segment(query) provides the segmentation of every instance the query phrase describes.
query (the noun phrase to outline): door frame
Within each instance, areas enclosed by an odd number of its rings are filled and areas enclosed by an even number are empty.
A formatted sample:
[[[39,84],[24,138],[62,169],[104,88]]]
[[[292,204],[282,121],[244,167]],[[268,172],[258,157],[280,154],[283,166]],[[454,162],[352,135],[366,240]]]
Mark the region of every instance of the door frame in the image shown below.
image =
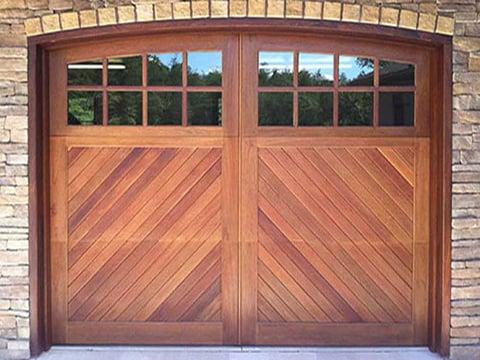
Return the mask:
[[[431,196],[432,200],[430,221],[432,246],[430,252],[429,330],[428,343],[430,350],[445,356],[449,354],[450,344],[451,240],[451,202],[452,86],[452,37],[383,26],[325,21],[293,19],[205,19],[128,24],[124,25],[82,29],[28,38],[28,93],[29,98],[28,121],[29,197],[30,328],[30,347],[33,357],[49,349],[51,345],[50,335],[51,319],[49,292],[51,286],[48,273],[49,205],[49,153],[48,96],[49,92],[48,75],[49,51],[59,47],[70,46],[85,42],[124,36],[203,31],[292,33],[297,34],[353,36],[372,39],[380,43],[385,40],[401,43],[419,44],[430,48],[433,54],[431,68],[433,73],[431,87],[430,109],[432,116],[431,147],[431,169]]]

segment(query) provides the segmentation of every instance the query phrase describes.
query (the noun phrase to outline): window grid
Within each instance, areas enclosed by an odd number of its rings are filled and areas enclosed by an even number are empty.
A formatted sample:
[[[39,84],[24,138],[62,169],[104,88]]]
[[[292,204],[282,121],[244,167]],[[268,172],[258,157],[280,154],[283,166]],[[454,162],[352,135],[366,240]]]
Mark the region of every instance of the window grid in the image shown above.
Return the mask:
[[[109,114],[108,106],[109,102],[108,97],[108,92],[128,92],[133,91],[142,93],[142,127],[150,126],[148,123],[148,92],[181,92],[182,96],[182,121],[181,126],[184,127],[188,126],[188,119],[187,96],[188,92],[220,92],[223,99],[223,83],[219,86],[206,86],[188,85],[188,51],[182,51],[182,85],[177,86],[167,85],[160,86],[154,85],[148,85],[148,53],[141,54],[142,60],[142,85],[108,85],[108,61],[109,57],[102,58],[102,85],[66,85],[67,93],[71,91],[98,91],[102,92],[102,103],[103,107],[102,118],[102,126],[108,126]],[[118,56],[119,59],[124,56]],[[169,125],[173,127],[178,125]]]
[[[337,52],[333,53],[334,61],[334,77],[333,86],[300,86],[298,82],[299,66],[299,53],[310,53],[296,50],[293,53],[293,86],[259,86],[257,77],[257,87],[258,93],[279,92],[289,92],[293,93],[293,127],[298,129],[299,125],[298,119],[299,115],[298,94],[302,92],[324,92],[333,93],[333,116],[332,127],[344,127],[339,125],[339,94],[350,92],[368,92],[373,93],[373,109],[372,117],[373,123],[371,127],[375,128],[379,127],[380,109],[379,100],[380,96],[380,92],[412,92],[415,97],[416,90],[416,86],[380,86],[380,61],[378,57],[368,56],[364,56],[374,60],[373,82],[373,86],[350,86],[340,85],[339,74],[340,74],[339,63],[340,56],[355,56],[357,55],[341,54]],[[260,51],[257,55],[258,62]]]

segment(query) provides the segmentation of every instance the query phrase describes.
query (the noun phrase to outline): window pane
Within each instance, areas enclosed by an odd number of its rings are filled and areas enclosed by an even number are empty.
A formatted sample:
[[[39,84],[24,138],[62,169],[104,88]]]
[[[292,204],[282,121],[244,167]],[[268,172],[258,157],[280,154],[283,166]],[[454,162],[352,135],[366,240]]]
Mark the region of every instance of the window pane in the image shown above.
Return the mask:
[[[299,126],[333,126],[333,93],[306,93],[299,93]]]
[[[137,86],[142,85],[142,56],[136,56],[134,57],[114,58],[108,59],[108,85],[133,86]]]
[[[288,92],[274,93],[263,92],[259,94],[259,126],[293,126],[293,93]]]
[[[374,82],[374,63],[373,59],[364,58],[360,57],[344,56],[340,56],[339,63],[339,81],[340,85],[349,86],[373,86]]]
[[[67,68],[68,70],[68,85],[102,85],[102,69],[103,65],[101,60],[95,60],[91,61],[87,61],[79,63],[72,64],[68,64]]]
[[[373,123],[373,93],[369,92],[347,92],[343,93],[339,93],[339,125],[344,126],[371,126]]]
[[[188,52],[188,66],[187,70],[188,78],[188,85],[201,86],[222,86],[222,53],[218,51],[212,51],[210,52]]]
[[[217,126],[221,125],[222,119],[222,94],[219,92],[191,92],[187,94],[188,122],[189,125],[204,125]]]
[[[332,86],[334,77],[334,60],[333,55],[303,53],[299,53],[299,69],[298,80],[300,86]]]
[[[271,52],[267,51],[265,52],[259,52],[259,86],[293,86],[293,52]]]
[[[103,111],[102,92],[69,91],[68,94],[68,125],[102,125]]]
[[[142,125],[142,92],[108,92],[109,116],[108,125]]]
[[[391,61],[379,61],[379,72],[380,86],[415,86],[415,66],[411,64],[400,63]]]
[[[379,122],[381,126],[414,126],[414,92],[380,92],[380,115]]]
[[[167,85],[172,86],[182,86],[182,53],[164,53],[162,54],[152,54],[148,55],[148,85],[152,85],[163,86]]]
[[[148,125],[181,125],[182,121],[182,92],[148,92]]]

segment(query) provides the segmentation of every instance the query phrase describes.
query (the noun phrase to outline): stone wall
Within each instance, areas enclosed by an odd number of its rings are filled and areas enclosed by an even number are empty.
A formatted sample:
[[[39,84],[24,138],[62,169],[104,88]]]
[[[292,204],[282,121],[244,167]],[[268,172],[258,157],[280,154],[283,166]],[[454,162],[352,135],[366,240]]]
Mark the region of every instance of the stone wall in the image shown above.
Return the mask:
[[[0,0],[0,358],[29,358],[28,255],[27,170],[27,57],[24,21],[37,16],[68,11],[155,2],[144,0]],[[451,357],[455,359],[480,359],[480,1],[473,0],[344,0],[343,3],[381,6],[385,8],[399,8],[419,12],[443,15],[455,19],[454,34],[454,83],[453,194],[453,258],[451,342]]]

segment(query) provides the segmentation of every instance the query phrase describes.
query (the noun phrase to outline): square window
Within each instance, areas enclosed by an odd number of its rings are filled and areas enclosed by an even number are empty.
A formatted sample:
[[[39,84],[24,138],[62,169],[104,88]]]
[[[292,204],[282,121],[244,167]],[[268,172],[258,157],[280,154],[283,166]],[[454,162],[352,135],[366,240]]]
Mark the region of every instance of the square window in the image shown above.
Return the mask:
[[[80,125],[84,126],[89,125],[103,125],[103,101],[102,92],[96,91],[68,91],[68,125]]]
[[[329,54],[299,53],[299,62],[298,85],[301,86],[333,86],[334,76],[334,59],[333,55]]]
[[[379,121],[380,126],[414,126],[414,114],[415,110],[414,101],[414,92],[380,92],[380,98]]]
[[[369,92],[343,92],[339,94],[339,126],[373,126],[373,93]]]
[[[345,86],[374,86],[374,63],[373,59],[351,56],[339,56],[339,81],[340,85]]]
[[[222,120],[222,92],[189,92],[187,95],[188,123],[189,125],[210,126],[221,126]]]
[[[299,126],[333,126],[333,93],[329,92],[303,92],[299,94],[298,104],[299,110]]]
[[[142,125],[142,92],[108,92],[108,108],[109,114],[108,125]]]
[[[148,125],[182,125],[182,92],[148,92]]]
[[[182,86],[182,65],[183,61],[182,57],[182,53],[160,53],[158,54],[149,54],[147,57],[147,69],[148,85],[159,86]]]
[[[259,67],[258,71],[259,81],[259,86],[293,86],[293,52],[283,52],[261,51],[259,54]]]
[[[112,58],[108,59],[108,84],[116,86],[138,86],[142,85],[142,56],[133,56],[135,57]]]
[[[289,92],[263,92],[259,94],[259,126],[293,126],[293,93]]]
[[[208,51],[206,52],[188,52],[187,57],[188,61],[187,74],[187,81],[189,86],[222,86],[222,52],[218,51]]]

